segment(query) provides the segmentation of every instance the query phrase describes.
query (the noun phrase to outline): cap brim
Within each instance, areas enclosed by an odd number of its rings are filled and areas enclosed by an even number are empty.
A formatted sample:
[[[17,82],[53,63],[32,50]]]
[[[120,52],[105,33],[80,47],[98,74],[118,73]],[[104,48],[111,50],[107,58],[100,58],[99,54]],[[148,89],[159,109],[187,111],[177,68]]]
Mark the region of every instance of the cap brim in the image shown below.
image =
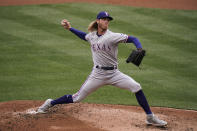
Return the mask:
[[[111,22],[112,19],[113,21],[113,18],[109,16],[105,17],[97,18],[98,19],[109,18]]]
[[[109,18],[111,20],[109,21],[113,20],[113,18],[109,16],[107,17],[102,17],[105,18]]]
[[[111,17],[107,17],[111,20],[113,20],[113,18]]]

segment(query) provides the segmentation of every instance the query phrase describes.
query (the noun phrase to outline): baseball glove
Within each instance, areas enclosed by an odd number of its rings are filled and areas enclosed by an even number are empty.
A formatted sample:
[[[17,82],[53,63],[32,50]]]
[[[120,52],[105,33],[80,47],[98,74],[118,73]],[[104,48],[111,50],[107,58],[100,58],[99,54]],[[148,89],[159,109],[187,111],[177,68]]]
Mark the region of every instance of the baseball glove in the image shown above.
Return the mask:
[[[145,55],[146,51],[144,50],[133,50],[129,56],[126,61],[127,63],[131,63],[130,62],[139,67],[139,66],[141,63],[141,62],[143,59]]]

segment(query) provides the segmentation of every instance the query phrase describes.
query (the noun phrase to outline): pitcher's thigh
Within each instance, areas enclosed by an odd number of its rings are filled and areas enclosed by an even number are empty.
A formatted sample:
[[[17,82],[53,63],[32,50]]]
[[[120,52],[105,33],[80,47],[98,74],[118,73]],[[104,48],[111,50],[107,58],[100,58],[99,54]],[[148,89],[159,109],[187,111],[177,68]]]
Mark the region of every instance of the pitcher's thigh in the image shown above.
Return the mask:
[[[82,85],[80,89],[77,93],[73,94],[73,101],[74,103],[79,102],[86,98],[86,96],[87,96],[91,93],[98,89],[100,87],[104,85],[103,81],[102,80],[94,79],[87,79],[83,85]]]
[[[121,72],[113,78],[113,83],[111,84],[122,89],[125,89],[130,91],[134,93],[139,92],[137,91],[141,90],[141,85],[132,78],[130,76],[126,75]]]

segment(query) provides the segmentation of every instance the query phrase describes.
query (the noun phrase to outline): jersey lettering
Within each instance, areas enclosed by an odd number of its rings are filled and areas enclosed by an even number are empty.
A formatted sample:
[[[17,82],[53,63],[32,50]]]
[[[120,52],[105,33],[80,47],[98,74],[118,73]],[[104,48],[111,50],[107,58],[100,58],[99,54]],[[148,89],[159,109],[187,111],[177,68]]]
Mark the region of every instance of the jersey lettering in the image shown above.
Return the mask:
[[[101,51],[108,51],[106,52],[111,51],[111,47],[108,45],[102,44],[104,45],[98,44],[92,44],[91,47],[94,52],[99,51],[103,50]]]
[[[100,36],[98,36],[96,31],[90,33],[86,35],[86,41],[87,39],[89,43],[90,42],[92,54],[93,54],[93,59],[94,65],[98,65],[109,66],[116,65],[118,64],[117,60],[118,48],[118,43],[123,42],[129,37],[125,34],[115,33],[108,30],[107,30],[104,35]]]
[[[105,43],[102,47],[102,50],[105,51],[106,50],[105,45]]]
[[[97,49],[100,50],[100,48],[99,44],[95,44],[97,45]]]

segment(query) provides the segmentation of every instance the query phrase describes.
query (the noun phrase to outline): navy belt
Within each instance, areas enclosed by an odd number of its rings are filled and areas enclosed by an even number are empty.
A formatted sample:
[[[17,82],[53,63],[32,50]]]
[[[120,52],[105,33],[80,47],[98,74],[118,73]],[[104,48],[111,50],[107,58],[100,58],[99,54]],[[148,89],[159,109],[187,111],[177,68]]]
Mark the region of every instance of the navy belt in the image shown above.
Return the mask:
[[[112,70],[117,69],[117,66],[109,67],[105,67],[97,65],[96,68],[106,70]]]

